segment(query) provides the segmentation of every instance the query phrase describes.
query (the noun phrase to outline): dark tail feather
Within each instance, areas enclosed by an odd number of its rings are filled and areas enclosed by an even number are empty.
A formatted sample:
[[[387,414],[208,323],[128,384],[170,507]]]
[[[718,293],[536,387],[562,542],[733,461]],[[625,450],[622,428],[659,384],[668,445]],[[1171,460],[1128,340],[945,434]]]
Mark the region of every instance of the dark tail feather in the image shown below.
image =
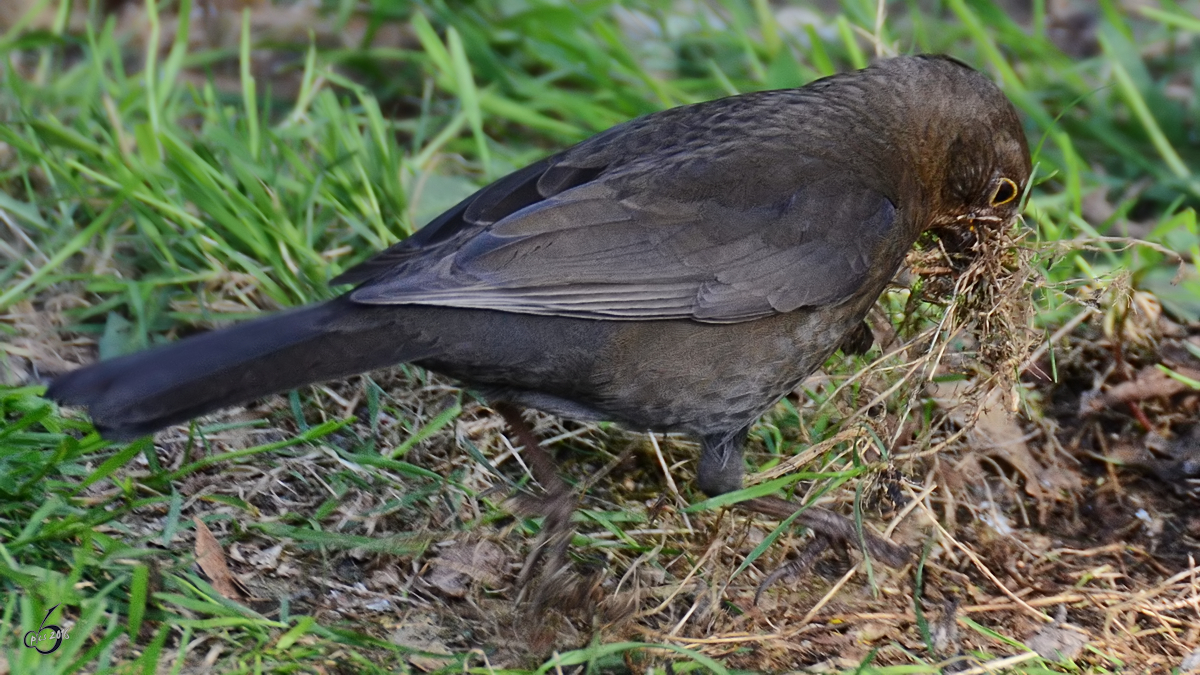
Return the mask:
[[[418,332],[399,325],[405,313],[402,307],[364,307],[340,298],[192,337],[166,346],[101,362],[55,378],[46,395],[63,404],[87,407],[98,429],[108,438],[126,440],[223,408],[311,383],[341,378],[368,370],[428,356],[431,350],[411,342]]]

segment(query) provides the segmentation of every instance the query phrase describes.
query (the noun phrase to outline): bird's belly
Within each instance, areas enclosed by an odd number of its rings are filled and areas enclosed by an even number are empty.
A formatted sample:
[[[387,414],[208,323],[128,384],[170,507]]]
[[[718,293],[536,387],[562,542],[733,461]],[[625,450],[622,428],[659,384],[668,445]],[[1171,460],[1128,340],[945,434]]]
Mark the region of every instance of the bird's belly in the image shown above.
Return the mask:
[[[735,324],[710,324],[691,321],[605,321],[505,314],[491,311],[412,308],[409,326],[435,325],[439,333],[418,338],[435,343],[437,356],[420,360],[419,365],[453,376],[492,399],[504,400],[581,421],[613,421],[635,430],[679,431],[702,435],[742,429],[755,421],[824,362],[852,327],[858,324],[874,299],[870,297],[836,306],[800,310],[763,319]]]
[[[803,310],[751,322],[724,325],[687,322],[651,322],[626,324],[597,366],[600,379],[596,404],[607,417],[635,428],[703,434],[743,428],[756,420],[820,366],[839,345],[844,335],[860,321],[871,303],[849,303],[841,307]]]

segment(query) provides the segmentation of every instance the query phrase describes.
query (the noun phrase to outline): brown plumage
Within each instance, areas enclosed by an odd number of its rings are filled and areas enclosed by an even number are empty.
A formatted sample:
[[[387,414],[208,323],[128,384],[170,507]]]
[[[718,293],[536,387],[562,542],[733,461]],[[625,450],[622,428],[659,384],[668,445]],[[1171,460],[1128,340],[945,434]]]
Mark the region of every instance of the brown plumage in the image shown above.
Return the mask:
[[[1027,143],[1013,106],[987,78],[950,58],[923,56],[884,60],[867,69],[819,80],[803,88],[755,93],[672,109],[624,123],[483,188],[409,238],[335,279],[357,287],[332,301],[287,312],[81,369],[54,380],[47,395],[63,403],[86,406],[100,430],[111,438],[129,438],[271,393],[407,361],[454,377],[485,396],[582,420],[613,420],[635,430],[684,431],[702,441],[697,484],[709,496],[739,488],[742,478],[742,445],[749,426],[823,362],[846,339],[862,348],[861,322],[923,230],[1011,221],[1031,170]]]

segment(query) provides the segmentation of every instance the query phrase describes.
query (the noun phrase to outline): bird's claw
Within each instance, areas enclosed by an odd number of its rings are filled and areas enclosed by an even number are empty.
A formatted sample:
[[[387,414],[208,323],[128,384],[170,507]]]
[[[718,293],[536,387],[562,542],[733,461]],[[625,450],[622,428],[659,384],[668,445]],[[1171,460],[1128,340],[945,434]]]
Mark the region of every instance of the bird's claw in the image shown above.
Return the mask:
[[[831,542],[828,537],[819,534],[808,542],[798,557],[779,567],[768,575],[759,585],[755,592],[754,604],[757,605],[763,592],[776,582],[783,578],[796,576],[809,568],[824,551],[828,549]]]
[[[756,594],[756,602],[762,591],[779,579],[809,566],[818,554],[824,550],[832,541],[842,541],[890,567],[901,567],[909,561],[911,553],[906,547],[896,544],[870,532],[862,531],[851,521],[843,516],[817,507],[806,507],[775,497],[760,497],[741,502],[737,505],[743,509],[782,520],[792,516],[799,509],[805,508],[796,518],[796,522],[810,528],[817,536],[810,548],[806,548],[800,558],[772,573],[760,586]]]

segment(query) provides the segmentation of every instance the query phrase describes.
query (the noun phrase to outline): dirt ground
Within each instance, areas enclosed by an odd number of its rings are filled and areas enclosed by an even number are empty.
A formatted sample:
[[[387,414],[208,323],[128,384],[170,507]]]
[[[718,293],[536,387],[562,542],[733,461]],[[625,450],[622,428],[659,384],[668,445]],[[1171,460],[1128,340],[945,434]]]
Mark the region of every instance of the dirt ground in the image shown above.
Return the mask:
[[[529,418],[570,482],[583,490],[568,568],[542,571],[525,587],[515,582],[536,539],[536,522],[507,515],[521,510],[513,492],[540,493],[500,416],[438,377],[403,367],[373,376],[384,397],[406,415],[353,425],[318,445],[266,455],[252,463],[216,467],[181,482],[185,517],[204,517],[211,526],[175,536],[180,547],[193,547],[201,568],[227,596],[271,616],[285,599],[292,611],[355,628],[415,651],[409,662],[426,671],[447,663],[436,655],[469,652],[493,667],[534,666],[552,653],[618,641],[681,645],[719,659],[731,667],[767,671],[852,669],[863,663],[949,662],[956,673],[1034,659],[1015,639],[1051,660],[1163,673],[1195,660],[1200,642],[1200,425],[1196,425],[1200,374],[1200,326],[1175,323],[1149,294],[1109,288],[1049,338],[1018,327],[1029,315],[1020,298],[1035,283],[1024,263],[1011,257],[997,268],[957,275],[958,290],[975,274],[977,289],[960,295],[948,314],[962,329],[953,340],[934,339],[929,327],[892,325],[881,310],[872,317],[878,349],[863,359],[836,359],[765,419],[748,446],[751,486],[800,470],[815,476],[795,483],[794,496],[855,518],[913,551],[911,563],[895,570],[844,547],[819,552],[809,535],[788,528],[760,552],[778,523],[728,510],[685,511],[703,496],[690,486],[697,447],[686,440],[576,424],[540,415]],[[276,427],[209,433],[209,451],[239,449],[295,434],[286,397],[275,398],[212,418],[211,422],[271,416]],[[365,420],[368,385],[362,379],[312,388],[306,415],[310,425],[356,413]],[[358,466],[333,450],[366,439],[383,449],[411,445],[403,460],[447,479],[404,476],[392,468]],[[298,518],[319,520],[324,531],[365,538],[370,544],[314,547],[277,527]],[[937,275],[891,293],[879,307],[935,307],[947,290]],[[172,468],[201,450],[181,426],[157,438],[159,461]],[[122,522],[133,535],[158,533],[166,513],[150,508]],[[463,412],[451,423],[412,443],[413,430],[460,405]],[[669,650],[627,656],[631,669],[673,660]],[[794,572],[760,589],[771,573],[791,564]],[[929,271],[930,260],[916,253],[912,269]],[[986,323],[1005,337],[990,347]],[[836,474],[847,470],[861,475],[839,484]],[[965,310],[986,303],[992,313]]]

